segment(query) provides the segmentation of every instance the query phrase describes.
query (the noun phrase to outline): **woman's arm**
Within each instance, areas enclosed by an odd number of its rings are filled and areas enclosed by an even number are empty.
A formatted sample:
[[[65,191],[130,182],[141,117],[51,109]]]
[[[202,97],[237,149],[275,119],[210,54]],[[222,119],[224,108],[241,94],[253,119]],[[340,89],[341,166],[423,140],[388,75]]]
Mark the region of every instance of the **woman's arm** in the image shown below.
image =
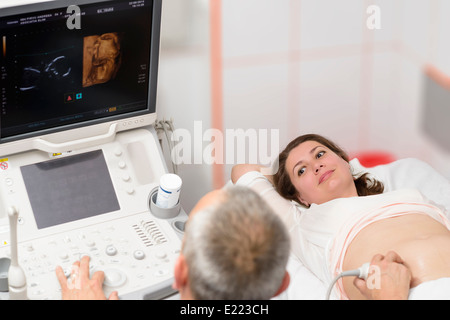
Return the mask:
[[[251,171],[255,171],[262,172],[261,168],[262,169],[267,169],[267,167],[261,165],[255,164],[240,164],[233,166],[231,174],[231,179],[234,185],[238,180],[238,179],[246,173]],[[265,176],[273,185],[273,176],[271,175],[265,175]]]
[[[231,176],[232,184],[241,184],[249,187],[262,196],[262,197],[272,209],[283,221],[288,228],[290,228],[296,223],[295,218],[297,215],[297,207],[291,203],[291,201],[284,198],[277,192],[273,184],[273,176],[266,174],[271,172],[270,168],[256,164],[240,164],[233,166]],[[239,179],[244,175],[250,172],[256,173],[252,176],[248,176],[248,179]]]

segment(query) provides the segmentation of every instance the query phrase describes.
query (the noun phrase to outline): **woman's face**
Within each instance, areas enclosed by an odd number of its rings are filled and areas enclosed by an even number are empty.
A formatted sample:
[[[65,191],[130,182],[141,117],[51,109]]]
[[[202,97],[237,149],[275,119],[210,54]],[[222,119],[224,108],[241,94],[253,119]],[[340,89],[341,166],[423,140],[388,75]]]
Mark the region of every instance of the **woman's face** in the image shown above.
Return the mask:
[[[289,153],[286,162],[286,168],[292,183],[298,192],[297,196],[301,203],[308,206],[314,203],[319,204],[338,198],[357,196],[357,192],[351,172],[349,163],[332,151],[323,145],[315,141],[307,141],[300,144]]]

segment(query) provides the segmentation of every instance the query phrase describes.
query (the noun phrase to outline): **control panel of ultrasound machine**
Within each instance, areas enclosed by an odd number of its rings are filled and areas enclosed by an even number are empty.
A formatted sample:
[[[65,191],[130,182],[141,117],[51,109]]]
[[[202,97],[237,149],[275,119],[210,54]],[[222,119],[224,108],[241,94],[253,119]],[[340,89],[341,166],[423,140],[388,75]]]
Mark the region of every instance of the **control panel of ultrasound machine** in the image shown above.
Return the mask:
[[[50,161],[46,153],[35,151],[15,155],[7,158],[8,168],[0,173],[2,205],[2,213],[0,221],[0,240],[3,245],[0,249],[0,257],[9,257],[10,248],[9,227],[6,210],[12,205],[18,210],[19,262],[27,277],[28,295],[29,299],[60,299],[60,287],[55,275],[55,266],[60,265],[69,277],[73,262],[85,255],[89,255],[91,272],[101,270],[105,272],[104,290],[107,295],[113,291],[118,291],[121,298],[160,298],[172,293],[173,266],[179,252],[181,231],[175,222],[186,220],[182,212],[173,218],[163,220],[150,212],[149,198],[158,186],[159,177],[166,172],[152,131],[140,129],[117,134],[113,142],[73,152],[68,155],[59,155]]]
[[[160,179],[168,171],[153,124],[156,120],[156,90],[161,10],[161,0],[74,0],[70,2],[80,10],[74,19],[81,19],[81,29],[70,28],[66,0],[55,1],[3,9],[0,13],[0,36],[3,40],[2,73],[2,110],[0,116],[0,298],[61,299],[61,289],[55,273],[56,266],[61,266],[69,280],[73,263],[86,255],[90,257],[90,273],[100,270],[105,273],[104,290],[107,297],[114,290],[123,299],[159,299],[172,295],[173,267],[180,250],[184,223],[188,218],[178,202],[173,208],[159,208],[154,202]]]

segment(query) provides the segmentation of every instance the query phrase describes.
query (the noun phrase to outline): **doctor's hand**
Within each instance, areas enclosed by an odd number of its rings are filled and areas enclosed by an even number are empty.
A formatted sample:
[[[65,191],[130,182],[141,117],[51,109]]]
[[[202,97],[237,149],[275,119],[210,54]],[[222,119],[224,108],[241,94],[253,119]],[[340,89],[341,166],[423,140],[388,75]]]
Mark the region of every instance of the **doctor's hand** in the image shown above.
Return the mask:
[[[103,271],[96,271],[93,275],[91,280],[89,276],[89,262],[90,258],[88,256],[84,256],[81,260],[74,263],[72,267],[71,275],[70,277],[71,281],[68,281],[62,268],[58,265],[55,271],[62,290],[62,300],[105,300],[107,299],[102,289],[102,285],[104,280],[104,275]],[[109,300],[118,300],[118,294],[115,290],[109,297]]]
[[[397,253],[390,251],[384,256],[380,254],[375,255],[372,259],[369,271],[369,276],[366,281],[357,277],[354,281],[354,284],[366,298],[373,300],[404,300],[408,299],[411,279],[411,271],[405,266],[403,261]]]

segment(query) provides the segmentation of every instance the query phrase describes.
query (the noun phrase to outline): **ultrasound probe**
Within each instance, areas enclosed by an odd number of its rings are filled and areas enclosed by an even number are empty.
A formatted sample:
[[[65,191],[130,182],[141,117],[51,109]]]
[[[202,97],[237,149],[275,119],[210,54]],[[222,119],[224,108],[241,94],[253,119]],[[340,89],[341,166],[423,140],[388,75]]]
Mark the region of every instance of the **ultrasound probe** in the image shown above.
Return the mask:
[[[331,292],[335,284],[340,278],[348,276],[356,276],[362,279],[367,280],[369,272],[370,263],[366,263],[357,269],[352,270],[348,271],[344,271],[334,278],[329,287],[326,296],[326,300],[330,299]]]
[[[28,299],[27,292],[27,285],[25,273],[19,264],[18,257],[17,225],[18,213],[17,209],[13,206],[8,208],[8,213],[10,226],[11,246],[11,262],[8,275],[9,293],[10,300],[24,300]]]

